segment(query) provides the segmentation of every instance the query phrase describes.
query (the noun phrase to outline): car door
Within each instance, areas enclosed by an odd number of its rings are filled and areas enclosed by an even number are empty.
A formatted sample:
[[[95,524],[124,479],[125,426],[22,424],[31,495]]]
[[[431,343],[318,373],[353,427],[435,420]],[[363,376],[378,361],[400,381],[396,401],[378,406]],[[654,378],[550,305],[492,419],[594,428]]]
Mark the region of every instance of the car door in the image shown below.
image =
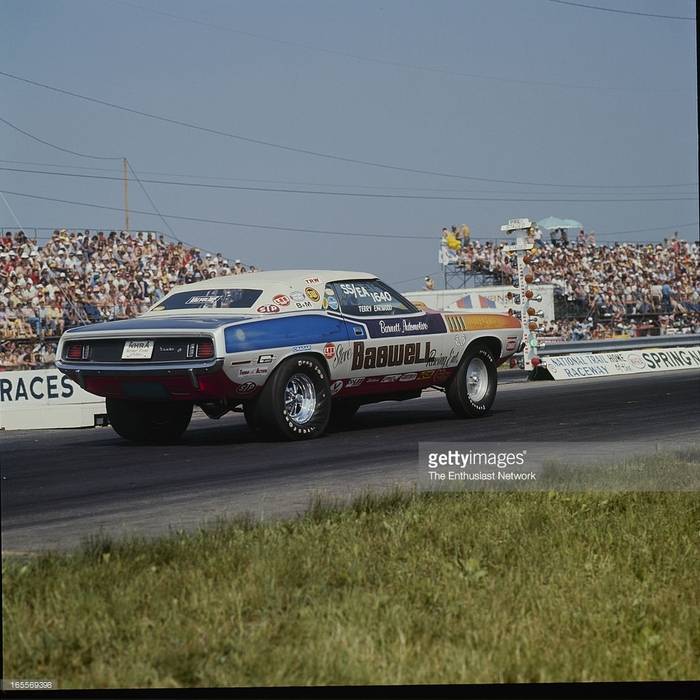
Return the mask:
[[[350,332],[349,358],[343,368],[347,388],[365,381],[392,385],[391,389],[411,388],[418,382],[427,380],[436,368],[436,364],[443,355],[447,338],[445,324],[441,314],[421,311],[399,293],[378,279],[350,279],[333,282],[331,286],[339,311],[350,325],[364,329],[363,338],[354,338]]]

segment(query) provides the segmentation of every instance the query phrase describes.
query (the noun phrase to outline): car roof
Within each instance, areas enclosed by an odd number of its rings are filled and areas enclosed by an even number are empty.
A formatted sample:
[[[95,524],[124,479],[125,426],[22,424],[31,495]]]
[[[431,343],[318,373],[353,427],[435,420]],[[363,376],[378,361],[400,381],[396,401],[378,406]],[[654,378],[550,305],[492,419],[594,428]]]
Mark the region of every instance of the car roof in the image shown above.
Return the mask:
[[[262,271],[214,277],[205,279],[185,285],[174,287],[172,291],[187,291],[199,289],[209,289],[213,287],[224,288],[254,288],[285,287],[291,284],[303,285],[312,284],[322,284],[333,281],[352,279],[376,279],[376,275],[370,273],[354,271],[322,270],[297,270]],[[318,282],[307,282],[312,279],[317,279]]]
[[[147,314],[170,315],[179,315],[185,312],[184,308],[165,310],[158,308],[164,300],[181,293],[189,294],[198,290],[254,289],[262,290],[249,309],[237,308],[236,312],[248,315],[318,310],[324,309],[325,285],[330,282],[342,280],[369,280],[376,279],[376,275],[364,272],[328,270],[282,270],[247,273],[209,278],[192,283],[173,287],[167,295],[150,308]],[[222,313],[220,308],[199,308],[189,310],[197,314]]]

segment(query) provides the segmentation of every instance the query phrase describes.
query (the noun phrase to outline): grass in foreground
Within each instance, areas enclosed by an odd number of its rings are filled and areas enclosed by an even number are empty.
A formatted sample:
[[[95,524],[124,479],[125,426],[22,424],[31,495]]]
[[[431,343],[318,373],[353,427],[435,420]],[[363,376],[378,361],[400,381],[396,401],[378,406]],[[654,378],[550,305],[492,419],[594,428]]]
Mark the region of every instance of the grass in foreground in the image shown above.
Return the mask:
[[[700,504],[697,493],[561,494],[552,493],[399,494],[361,498],[348,508],[313,507],[305,516],[291,522],[254,524],[242,520],[190,535],[179,534],[156,541],[93,542],[76,553],[3,561],[3,610],[5,678],[53,678],[60,687],[221,686],[297,684],[436,683],[691,679],[700,676],[699,564]]]

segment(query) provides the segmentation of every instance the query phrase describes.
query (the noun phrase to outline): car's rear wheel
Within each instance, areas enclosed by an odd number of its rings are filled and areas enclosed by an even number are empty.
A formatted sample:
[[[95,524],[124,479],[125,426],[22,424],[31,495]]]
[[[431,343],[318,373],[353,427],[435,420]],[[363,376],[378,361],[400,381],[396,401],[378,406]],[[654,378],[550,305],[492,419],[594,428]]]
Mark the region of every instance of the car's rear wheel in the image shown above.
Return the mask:
[[[328,424],[331,408],[331,400],[329,382],[325,369],[320,360],[312,356],[301,356],[287,359],[280,365],[266,383],[257,401],[255,418],[265,430],[289,440],[311,439],[322,435]]]
[[[478,345],[467,350],[450,382],[447,386],[446,393],[449,405],[456,414],[461,417],[480,417],[486,414],[491,407],[495,398],[497,387],[497,368],[490,350],[486,346]]]
[[[122,437],[128,440],[141,443],[166,443],[176,441],[187,428],[191,419],[193,404],[189,402],[178,401],[164,402],[155,402],[106,398],[106,408],[110,423],[114,430]]]

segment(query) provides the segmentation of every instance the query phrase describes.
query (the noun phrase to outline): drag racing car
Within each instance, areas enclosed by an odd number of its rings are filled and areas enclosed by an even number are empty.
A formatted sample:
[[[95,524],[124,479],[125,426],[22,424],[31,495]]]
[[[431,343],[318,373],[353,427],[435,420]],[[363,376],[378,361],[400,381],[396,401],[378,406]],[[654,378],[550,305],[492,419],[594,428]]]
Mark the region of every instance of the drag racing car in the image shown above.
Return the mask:
[[[518,317],[493,311],[440,312],[417,306],[372,274],[336,271],[279,271],[220,277],[175,287],[140,317],[79,327],[65,331],[58,345],[56,367],[90,393],[105,397],[109,421],[117,434],[136,442],[166,442],[177,439],[188,427],[194,406],[200,407],[208,417],[217,418],[232,410],[243,412],[250,428],[292,440],[319,437],[330,424],[338,425],[350,420],[361,405],[377,401],[413,399],[432,386],[444,391],[451,409],[460,417],[481,417],[489,411],[497,390],[497,366],[520,349],[522,333]]]

